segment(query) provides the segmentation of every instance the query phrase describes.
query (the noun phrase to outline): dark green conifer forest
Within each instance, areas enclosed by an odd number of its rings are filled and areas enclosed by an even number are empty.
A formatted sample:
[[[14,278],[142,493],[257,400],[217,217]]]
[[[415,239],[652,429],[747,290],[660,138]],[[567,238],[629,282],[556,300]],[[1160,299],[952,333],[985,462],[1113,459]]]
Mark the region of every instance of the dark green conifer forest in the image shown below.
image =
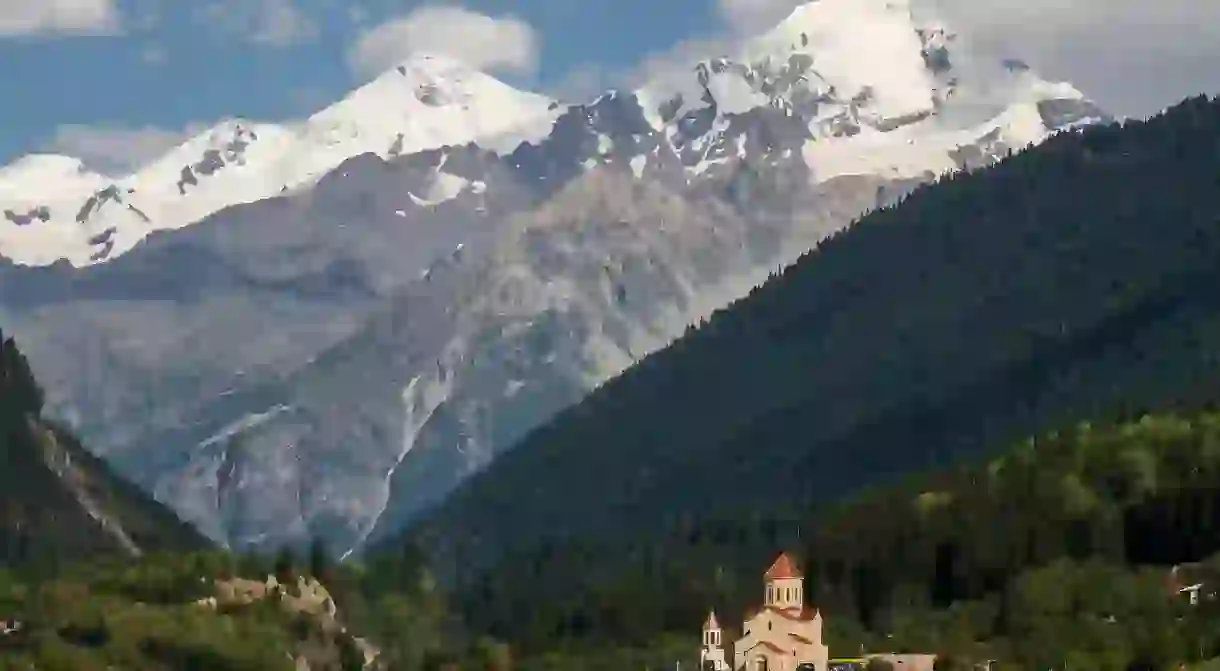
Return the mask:
[[[986,170],[950,175],[832,237],[759,289],[564,413],[472,480],[400,542],[420,544],[453,581],[471,623],[539,650],[558,640],[624,642],[693,627],[710,603],[741,604],[756,597],[756,575],[779,548],[801,545],[831,591],[817,594],[844,626],[885,634],[895,598],[942,605],[999,599],[1024,572],[1074,562],[1108,561],[1122,570],[1141,565],[1161,576],[1171,563],[1199,560],[1220,549],[1214,532],[1166,525],[1172,501],[1116,504],[1106,489],[1085,492],[1109,502],[1110,518],[1083,520],[1001,499],[995,508],[979,507],[980,523],[951,525],[978,535],[950,541],[909,523],[888,507],[844,514],[833,505],[864,490],[900,487],[909,474],[978,466],[1017,441],[1090,421],[1102,426],[1160,413],[1203,413],[1220,395],[1220,219],[1220,102],[1199,96],[1151,119],[1065,133]],[[951,576],[912,585],[890,560],[916,551]],[[827,559],[825,527],[845,526],[840,559]],[[1190,515],[1206,519],[1211,485],[1198,485]],[[541,595],[550,608],[527,608]],[[647,615],[630,605],[650,602]]]
[[[779,516],[802,511],[903,474],[978,459],[1013,440],[1081,420],[1110,421],[1153,408],[1196,407],[1220,397],[1220,309],[1213,287],[1220,274],[1220,103],[1201,97],[1185,101],[1159,117],[1058,135],[987,170],[947,175],[894,207],[872,212],[667,349],[649,357],[536,431],[415,527],[414,537],[464,569],[505,551],[573,537],[632,538],[688,525],[694,516]]]

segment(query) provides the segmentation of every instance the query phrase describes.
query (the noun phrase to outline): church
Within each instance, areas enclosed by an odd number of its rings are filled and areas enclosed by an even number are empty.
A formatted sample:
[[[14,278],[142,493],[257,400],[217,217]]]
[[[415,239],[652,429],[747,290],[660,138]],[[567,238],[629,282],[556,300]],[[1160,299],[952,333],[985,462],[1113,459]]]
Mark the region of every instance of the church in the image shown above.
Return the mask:
[[[723,632],[713,611],[703,626],[703,643],[700,656],[701,668],[706,671],[828,671],[829,649],[822,641],[823,620],[816,608],[808,608],[803,602],[803,575],[788,554],[784,553],[779,556],[764,575],[765,593],[762,607],[747,613],[742,626],[742,637],[732,644],[732,665],[727,658]]]

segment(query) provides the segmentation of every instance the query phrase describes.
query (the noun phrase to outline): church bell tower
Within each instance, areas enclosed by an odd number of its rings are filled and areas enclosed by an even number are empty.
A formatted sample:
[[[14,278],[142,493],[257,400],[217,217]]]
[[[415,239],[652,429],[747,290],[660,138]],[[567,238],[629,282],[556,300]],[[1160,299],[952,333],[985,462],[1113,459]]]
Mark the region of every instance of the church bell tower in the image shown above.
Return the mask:
[[[703,627],[703,638],[700,656],[701,671],[728,671],[730,667],[726,661],[722,638],[723,632],[713,611],[709,615]]]
[[[765,583],[766,591],[763,604],[768,607],[786,611],[800,611],[804,608],[803,599],[803,574],[789,555],[785,553],[779,556],[765,575]]]

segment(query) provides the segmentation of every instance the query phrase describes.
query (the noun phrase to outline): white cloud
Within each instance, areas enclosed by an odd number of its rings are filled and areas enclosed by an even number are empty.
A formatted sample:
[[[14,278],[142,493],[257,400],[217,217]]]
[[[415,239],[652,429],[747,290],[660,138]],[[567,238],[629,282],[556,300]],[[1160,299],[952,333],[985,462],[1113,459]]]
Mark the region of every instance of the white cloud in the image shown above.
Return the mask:
[[[8,37],[38,35],[113,35],[120,31],[120,15],[115,0],[0,0],[0,37]]]
[[[794,0],[718,0],[716,9],[722,22],[727,29],[738,35],[749,35],[766,29],[779,23],[800,3]]]
[[[296,109],[307,114],[314,112],[333,101],[331,97],[331,93],[322,87],[307,86],[292,90],[290,96]]]
[[[1002,58],[1015,57],[1026,61],[1046,78],[1071,82],[1115,115],[1149,115],[1190,95],[1220,94],[1220,0],[910,0],[917,15],[938,17],[959,34],[964,47],[984,60],[966,66],[997,64]],[[667,50],[645,56],[629,81],[635,85],[645,79],[688,70],[698,58],[734,53],[743,38],[759,34],[780,21],[803,0],[715,0],[721,28],[709,34],[688,38]]]
[[[674,77],[685,78],[700,60],[711,57],[736,55],[739,45],[738,39],[725,35],[714,35],[706,37],[686,39],[663,51],[647,54],[640,62],[630,80],[632,85],[642,85],[645,81],[663,83],[667,78]]]
[[[1071,82],[1114,114],[1139,116],[1154,113],[1184,97],[1201,93],[1220,94],[1220,23],[1220,1],[1203,0],[911,0],[917,14],[937,16],[960,35],[962,42],[981,58],[995,61],[1012,56],[1026,61],[1044,77]],[[717,0],[717,8],[728,36],[756,33],[779,21],[802,0]]]
[[[202,18],[225,31],[240,35],[253,44],[270,47],[280,48],[314,40],[319,36],[319,25],[296,5],[293,0],[217,0],[201,9]]]
[[[183,142],[190,137],[206,128],[212,124],[199,122],[190,124],[179,130],[168,129],[153,126],[131,127],[116,125],[94,125],[72,124],[59,126],[45,148],[48,151],[69,155],[80,159],[89,167],[105,174],[121,175],[127,174]]]
[[[777,24],[799,4],[801,0],[717,0],[715,9],[721,28],[706,34],[688,37],[666,49],[645,54],[629,72],[613,77],[621,87],[637,87],[649,82],[663,84],[669,78],[685,79],[698,61],[710,57],[735,55],[740,52],[742,41],[763,32]]]
[[[1025,60],[1046,76],[1069,81],[1117,114],[1147,115],[1190,95],[1220,93],[1220,22],[1220,3],[1215,0],[1026,0],[922,0],[982,53],[994,56],[1014,56]]]
[[[526,22],[512,16],[493,17],[457,7],[445,6],[424,6],[402,17],[385,22],[363,33],[349,51],[348,58],[353,69],[365,75],[378,73],[391,67],[414,53],[431,53],[453,57],[477,69],[524,74],[532,73],[537,67],[539,52],[538,42],[534,29]]]
[[[547,93],[558,100],[575,103],[580,103],[590,101],[608,89],[614,87],[622,76],[596,64],[590,63],[581,63],[570,69],[559,82],[549,87]]]

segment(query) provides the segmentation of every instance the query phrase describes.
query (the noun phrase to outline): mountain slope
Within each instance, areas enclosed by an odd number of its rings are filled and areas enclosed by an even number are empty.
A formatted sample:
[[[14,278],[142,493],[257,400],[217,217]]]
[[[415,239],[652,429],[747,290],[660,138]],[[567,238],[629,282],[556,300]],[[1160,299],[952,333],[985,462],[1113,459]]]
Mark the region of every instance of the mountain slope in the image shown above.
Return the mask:
[[[546,109],[549,129],[510,150],[487,138],[410,153],[354,156],[306,188],[224,210],[181,229],[153,232],[126,253],[90,267],[0,265],[0,315],[21,338],[48,392],[49,411],[68,420],[92,446],[212,537],[235,546],[272,545],[324,535],[341,553],[392,530],[435,502],[534,426],[759,282],[859,214],[887,203],[946,170],[979,166],[1066,129],[1106,118],[1079,92],[1011,64],[959,69],[970,58],[948,30],[917,18],[906,2],[819,0],[744,46],[740,54],[707,59],[632,92],[612,91],[586,104]]]
[[[1198,97],[1154,119],[1063,134],[980,173],[952,175],[834,236],[778,277],[665,350],[648,358],[556,418],[464,485],[417,529],[416,535],[443,559],[469,568],[480,560],[565,537],[610,539],[657,532],[689,515],[771,513],[814,505],[893,475],[950,462],[1041,427],[1171,401],[1195,403],[1218,400],[1220,309],[1213,290],[1220,247],[1220,183],[1213,179],[1220,162],[1213,140],[1220,128],[1220,102]]]
[[[445,57],[421,54],[407,60],[298,124],[280,125],[235,119],[221,121],[128,176],[114,177],[89,172],[76,158],[34,154],[0,170],[0,254],[19,264],[41,266],[64,260],[76,268],[120,257],[152,232],[189,225],[225,208],[307,188],[348,159],[364,154],[390,157],[479,140],[508,152],[523,140],[544,136],[557,112],[548,98],[516,89]]]
[[[114,476],[106,465],[79,445],[70,435],[41,418],[42,393],[30,374],[28,364],[11,340],[0,335],[0,458],[4,459],[0,475],[0,563],[50,568],[85,555],[104,554],[138,556],[147,551],[203,549],[209,545],[204,538],[134,486]]]

